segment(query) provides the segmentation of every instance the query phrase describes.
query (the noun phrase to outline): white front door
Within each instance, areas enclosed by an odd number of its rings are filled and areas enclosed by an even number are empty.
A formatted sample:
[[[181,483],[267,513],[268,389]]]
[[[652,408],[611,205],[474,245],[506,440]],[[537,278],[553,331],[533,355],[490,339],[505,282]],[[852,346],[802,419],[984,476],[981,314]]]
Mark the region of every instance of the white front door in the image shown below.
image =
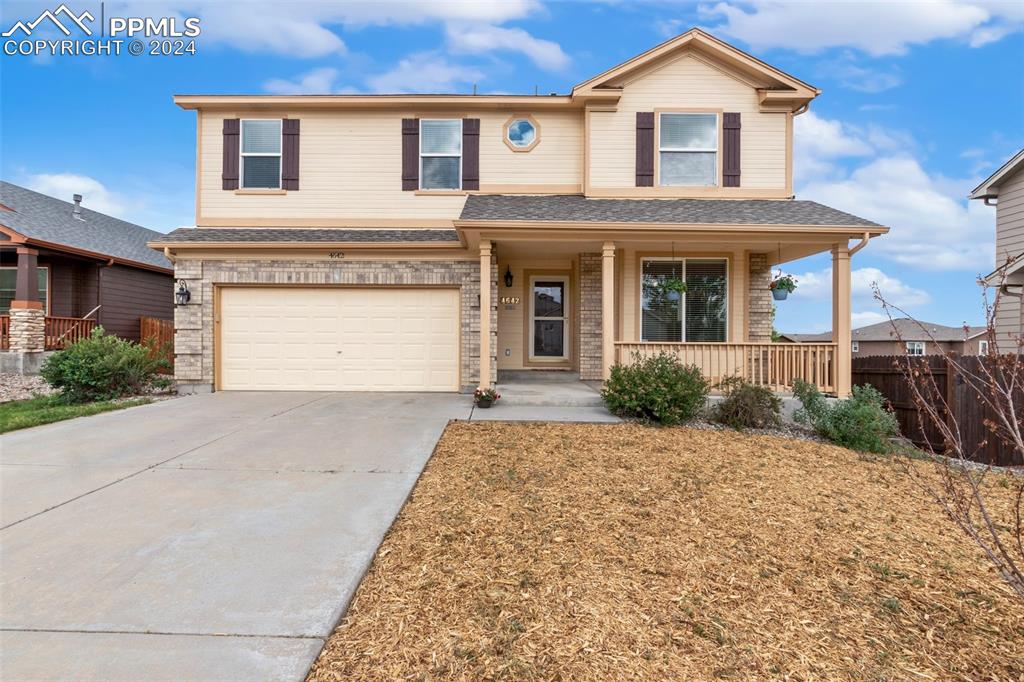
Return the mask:
[[[457,289],[389,288],[227,287],[221,289],[218,364],[221,390],[382,391],[454,391],[459,389],[459,293]]]
[[[569,358],[568,278],[563,276],[534,276],[530,282],[530,360],[535,361],[555,361],[560,362]]]

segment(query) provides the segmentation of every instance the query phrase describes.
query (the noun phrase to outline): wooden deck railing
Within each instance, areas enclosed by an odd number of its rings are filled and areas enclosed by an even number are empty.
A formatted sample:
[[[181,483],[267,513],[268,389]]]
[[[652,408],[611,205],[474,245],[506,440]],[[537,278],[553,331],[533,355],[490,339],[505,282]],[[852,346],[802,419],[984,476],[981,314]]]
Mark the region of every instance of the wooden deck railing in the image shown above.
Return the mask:
[[[45,321],[45,350],[55,350],[63,348],[67,345],[90,336],[96,325],[95,320],[70,317],[56,317],[46,316]]]
[[[738,376],[758,385],[764,385],[775,391],[789,391],[794,381],[798,379],[814,384],[823,392],[834,392],[836,384],[836,357],[837,345],[832,343],[811,344],[761,343],[628,343],[620,342],[616,345],[616,363],[629,364],[636,356],[645,357],[666,353],[674,354],[685,364],[698,366],[704,375],[714,385],[729,377]]]

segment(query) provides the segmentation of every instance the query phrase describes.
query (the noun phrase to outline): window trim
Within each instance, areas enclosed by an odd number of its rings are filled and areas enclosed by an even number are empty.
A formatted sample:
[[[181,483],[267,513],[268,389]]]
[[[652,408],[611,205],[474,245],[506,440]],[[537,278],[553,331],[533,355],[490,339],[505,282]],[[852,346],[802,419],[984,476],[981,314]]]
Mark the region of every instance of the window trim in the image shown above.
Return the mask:
[[[637,271],[637,335],[640,339],[640,343],[729,343],[731,336],[732,260],[730,256],[713,254],[691,254],[682,256],[646,255],[640,255]],[[681,340],[669,342],[646,340],[643,335],[643,263],[649,261],[679,261],[683,263],[682,280],[686,280],[686,260],[716,260],[725,262],[725,270],[726,280],[725,284],[726,298],[724,341],[718,342],[685,342],[686,332],[686,307],[685,293],[681,298],[682,309]]]
[[[503,127],[502,138],[504,143],[512,151],[516,153],[526,153],[531,151],[539,144],[541,137],[541,126],[531,114],[522,114],[524,115],[513,114],[505,123]],[[529,145],[522,147],[514,145],[509,138],[509,132],[512,124],[521,120],[525,120],[533,125],[535,133],[534,139]]]
[[[989,341],[986,339],[980,339],[978,345],[978,355],[987,355],[988,353]]]
[[[46,286],[47,294],[45,303],[44,316],[51,316],[52,293],[52,270],[50,265],[37,265],[37,270],[46,270]],[[0,266],[0,270],[17,270],[17,266]],[[0,313],[0,315],[9,315],[9,311],[6,313]]]
[[[724,110],[711,108],[667,108],[665,109],[655,109],[655,126],[654,133],[655,137],[654,172],[657,187],[680,189],[721,189],[723,185],[723,177],[722,148],[724,132]],[[716,116],[716,147],[712,149],[663,149],[661,143],[661,122],[664,114],[712,114]],[[707,185],[679,185],[663,184],[661,180],[661,168],[660,159],[663,151],[670,152],[688,152],[705,153],[713,151],[715,155],[715,171],[713,184]]]
[[[283,189],[283,119],[277,118],[261,117],[263,118],[244,118],[239,121],[239,186],[235,193],[258,193]],[[278,153],[252,152],[244,152],[245,121],[274,121],[278,122],[280,140]],[[244,160],[246,156],[253,157],[277,157],[279,161],[278,183],[276,187],[250,187],[245,185]]]
[[[905,344],[905,348],[907,355],[917,357],[926,355],[926,342],[922,341],[907,341]],[[912,352],[912,346],[915,350],[919,345],[921,352],[919,353]]]
[[[419,191],[426,192],[463,192],[463,157],[464,153],[463,142],[463,118],[420,118],[419,122],[418,137],[418,175]],[[424,179],[423,162],[424,158],[422,129],[424,122],[437,122],[440,121],[457,121],[459,125],[459,149],[458,154],[442,153],[430,153],[425,156],[432,158],[459,158],[458,183],[458,187],[432,188],[424,188],[423,183]]]

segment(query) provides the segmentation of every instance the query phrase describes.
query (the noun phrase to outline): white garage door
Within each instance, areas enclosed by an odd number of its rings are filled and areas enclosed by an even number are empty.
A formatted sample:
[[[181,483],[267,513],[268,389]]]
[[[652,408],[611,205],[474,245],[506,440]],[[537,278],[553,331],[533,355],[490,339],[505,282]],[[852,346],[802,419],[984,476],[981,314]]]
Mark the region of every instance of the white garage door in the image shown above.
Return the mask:
[[[458,389],[459,294],[455,289],[363,289],[280,287],[224,288],[220,294],[220,388],[227,390],[390,391],[453,391]]]

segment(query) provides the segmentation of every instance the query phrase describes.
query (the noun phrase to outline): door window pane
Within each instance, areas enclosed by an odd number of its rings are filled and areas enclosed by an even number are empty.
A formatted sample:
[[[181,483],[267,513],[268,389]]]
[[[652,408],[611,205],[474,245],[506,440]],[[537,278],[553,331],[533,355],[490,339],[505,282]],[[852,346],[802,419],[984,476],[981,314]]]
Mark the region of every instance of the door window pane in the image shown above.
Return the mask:
[[[564,295],[564,284],[560,282],[537,282],[534,286],[534,317],[564,317],[563,299]]]
[[[534,319],[534,357],[564,357],[564,320]]]
[[[642,341],[655,342],[682,342],[682,297],[679,292],[673,291],[664,285],[683,278],[683,265],[682,261],[656,260],[645,260],[642,266],[641,285],[642,327]]]
[[[685,297],[685,334],[687,342],[726,342],[727,296],[727,284],[726,261],[722,260],[687,259],[685,265],[687,291]]]
[[[421,189],[458,189],[460,185],[460,157],[422,157],[422,168]]]

